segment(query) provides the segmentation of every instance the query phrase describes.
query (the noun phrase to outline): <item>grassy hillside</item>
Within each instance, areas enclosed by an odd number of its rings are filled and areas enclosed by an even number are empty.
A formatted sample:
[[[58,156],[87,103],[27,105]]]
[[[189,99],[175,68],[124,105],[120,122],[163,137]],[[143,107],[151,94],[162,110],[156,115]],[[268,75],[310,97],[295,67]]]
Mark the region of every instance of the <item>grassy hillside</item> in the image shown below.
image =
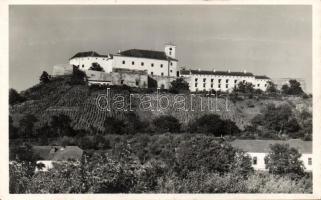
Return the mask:
[[[87,129],[91,126],[103,131],[103,123],[106,117],[111,116],[122,119],[126,112],[113,110],[109,111],[102,111],[98,109],[96,102],[98,96],[106,93],[106,89],[91,89],[85,85],[71,85],[69,76],[53,78],[50,83],[43,84],[39,84],[21,93],[27,98],[27,101],[14,105],[10,107],[10,114],[13,118],[15,124],[26,114],[34,114],[39,120],[36,126],[41,126],[50,120],[51,116],[62,113],[68,115],[72,120],[72,124],[75,129]],[[255,115],[259,114],[262,109],[269,103],[273,103],[277,105],[284,103],[290,104],[296,114],[303,109],[312,111],[312,104],[311,99],[294,98],[270,99],[247,99],[233,102],[224,98],[213,98],[209,99],[206,97],[195,97],[191,103],[190,95],[185,95],[186,103],[185,108],[189,111],[183,111],[169,107],[169,109],[157,111],[156,106],[157,93],[150,94],[153,103],[154,111],[145,111],[140,108],[140,102],[139,98],[133,98],[131,103],[132,108],[142,120],[151,120],[160,115],[167,114],[172,115],[178,119],[185,128],[190,121],[205,114],[212,113],[218,114],[224,119],[229,119],[235,122],[240,129],[243,129]],[[111,89],[111,99],[120,93],[124,95],[129,105],[129,91],[116,89]],[[161,95],[166,95],[170,101],[169,105],[174,105],[175,94],[164,93]],[[212,112],[207,105],[209,100],[212,101]],[[203,109],[201,109],[201,100],[203,105]],[[192,103],[193,110],[190,109]],[[164,106],[165,102],[160,103]],[[143,95],[142,93],[137,95]],[[126,108],[129,110],[129,106]]]

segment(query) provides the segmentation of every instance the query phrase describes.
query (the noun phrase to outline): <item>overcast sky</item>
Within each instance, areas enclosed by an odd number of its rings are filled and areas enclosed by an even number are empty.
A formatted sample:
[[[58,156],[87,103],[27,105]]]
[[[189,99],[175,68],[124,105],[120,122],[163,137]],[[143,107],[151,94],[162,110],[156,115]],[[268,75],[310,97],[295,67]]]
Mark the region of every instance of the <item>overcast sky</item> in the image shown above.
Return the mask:
[[[39,76],[44,69],[51,74],[53,65],[67,63],[69,58],[80,51],[88,51],[93,50],[101,54],[114,53],[132,48],[156,50],[163,50],[164,44],[170,42],[177,45],[176,55],[179,60],[179,66],[185,66],[192,68],[240,71],[244,70],[259,75],[266,75],[272,78],[305,78],[309,92],[312,82],[312,13],[311,6],[274,6],[270,5],[254,6],[224,6],[220,5],[190,6],[112,6],[105,5],[94,6],[11,6],[9,13],[9,59],[10,63],[9,78],[10,87],[20,91],[28,88],[39,82]]]

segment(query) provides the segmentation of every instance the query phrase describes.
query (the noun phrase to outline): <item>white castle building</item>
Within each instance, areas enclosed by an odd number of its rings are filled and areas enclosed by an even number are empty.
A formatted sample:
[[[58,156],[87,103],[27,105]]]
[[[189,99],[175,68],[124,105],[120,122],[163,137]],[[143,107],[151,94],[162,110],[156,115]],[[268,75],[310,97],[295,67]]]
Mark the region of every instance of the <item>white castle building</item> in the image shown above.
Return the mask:
[[[144,83],[147,76],[153,78],[157,83],[157,87],[166,89],[170,89],[170,82],[174,80],[179,76],[184,78],[189,83],[190,91],[210,91],[210,90],[231,92],[240,81],[253,83],[255,89],[260,89],[264,92],[267,88],[270,78],[266,76],[256,76],[245,71],[244,72],[218,71],[214,70],[210,71],[202,70],[178,70],[178,61],[176,57],[176,46],[171,44],[166,44],[163,51],[146,50],[138,49],[130,49],[113,54],[101,55],[93,51],[85,52],[79,52],[69,59],[70,66],[78,66],[79,68],[87,73],[91,66],[95,63],[99,64],[105,71],[99,73],[107,73],[110,75],[98,74],[91,74],[91,78],[88,80],[90,84],[102,84],[111,83],[116,84],[120,83],[125,84],[129,84],[135,87],[140,87],[141,83]],[[130,70],[133,75],[137,72],[140,77],[144,77],[144,80],[140,81],[136,80],[123,80],[123,77],[129,77],[128,75],[124,76],[119,70]],[[55,66],[53,75],[60,75],[64,73],[60,66]],[[113,73],[118,76],[122,80],[116,80],[115,76],[113,76]],[[142,70],[146,73],[146,77],[142,76]],[[109,80],[105,80],[101,77],[109,77]]]
[[[251,73],[245,71],[241,72],[231,72],[230,70],[226,71],[218,71],[214,70],[210,71],[202,70],[180,70],[180,76],[185,78],[189,84],[190,91],[194,92],[197,91],[208,91],[212,90],[219,91],[229,92],[233,90],[235,86],[237,86],[240,81],[245,82],[252,83],[255,89],[259,89],[263,91],[267,90],[268,82],[271,81],[269,77],[265,76],[256,76]]]
[[[113,69],[118,68],[134,70],[147,70],[148,74],[152,76],[158,76],[175,77],[177,73],[177,63],[178,61],[175,57],[176,45],[165,45],[165,51],[157,51],[136,49],[132,49],[124,51],[120,51],[119,53],[115,54],[101,55],[93,51],[87,52],[82,52],[78,53],[71,58],[70,57],[69,64],[77,66],[82,70],[88,70],[92,65],[92,63],[97,63],[103,68],[106,73],[109,73],[113,71]]]

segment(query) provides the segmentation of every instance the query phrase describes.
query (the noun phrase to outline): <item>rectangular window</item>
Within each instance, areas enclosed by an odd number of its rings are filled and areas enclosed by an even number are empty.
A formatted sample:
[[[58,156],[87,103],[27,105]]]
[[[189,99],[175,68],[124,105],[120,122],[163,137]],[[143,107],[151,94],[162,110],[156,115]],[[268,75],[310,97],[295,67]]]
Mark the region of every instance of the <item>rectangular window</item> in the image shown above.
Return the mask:
[[[211,88],[213,88],[213,84],[211,84]]]
[[[228,84],[226,84],[226,88],[228,88]]]
[[[257,84],[257,87],[260,87],[260,84]]]
[[[84,66],[84,64],[82,64],[82,69]]]
[[[308,165],[312,165],[312,158],[308,158]]]
[[[221,79],[218,79],[218,83],[221,83]]]
[[[122,64],[125,64],[125,61],[123,59]]]
[[[219,83],[218,88],[221,88],[221,84],[220,85]]]
[[[140,85],[139,84],[139,80],[136,80],[136,86]]]
[[[161,75],[162,76],[165,74],[162,72]]]
[[[215,79],[211,79],[211,82],[215,81],[213,80]]]
[[[141,62],[141,66],[144,66],[144,62]]]
[[[195,83],[195,87],[198,87],[198,85],[199,84]]]
[[[173,66],[173,64],[174,63],[170,62],[170,65]]]
[[[125,83],[124,82],[124,80],[121,80],[121,84]]]
[[[151,67],[155,66],[153,65],[155,64],[151,63]]]
[[[237,80],[234,80],[235,85],[237,82]]]
[[[170,70],[171,73],[174,71]]]
[[[226,79],[226,83],[230,82],[229,81],[229,79]]]
[[[206,83],[203,83],[203,87],[205,88],[206,87]]]
[[[136,62],[132,61],[132,65],[136,64],[134,63]]]
[[[195,82],[199,81],[198,80],[198,78],[195,78]]]
[[[161,64],[160,67],[163,68],[163,64]]]
[[[253,157],[253,165],[257,165],[257,157],[255,157],[257,156]]]
[[[264,87],[267,87],[267,84],[265,84]]]
[[[203,82],[206,82],[206,78],[205,79],[204,77]]]

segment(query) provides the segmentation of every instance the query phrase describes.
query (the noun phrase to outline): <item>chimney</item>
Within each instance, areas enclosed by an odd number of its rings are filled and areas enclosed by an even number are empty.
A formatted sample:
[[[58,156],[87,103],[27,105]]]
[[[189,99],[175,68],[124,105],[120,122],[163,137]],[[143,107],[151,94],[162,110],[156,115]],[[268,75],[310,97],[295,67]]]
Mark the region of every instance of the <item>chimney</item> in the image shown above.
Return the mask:
[[[198,71],[201,71],[200,67],[199,69],[198,67]]]
[[[213,72],[216,72],[216,69],[213,69]]]
[[[243,70],[243,73],[246,74],[247,73],[246,70]]]
[[[118,50],[118,53],[122,52],[120,51],[122,50]]]
[[[231,71],[232,70],[228,69],[228,73],[231,73]]]

